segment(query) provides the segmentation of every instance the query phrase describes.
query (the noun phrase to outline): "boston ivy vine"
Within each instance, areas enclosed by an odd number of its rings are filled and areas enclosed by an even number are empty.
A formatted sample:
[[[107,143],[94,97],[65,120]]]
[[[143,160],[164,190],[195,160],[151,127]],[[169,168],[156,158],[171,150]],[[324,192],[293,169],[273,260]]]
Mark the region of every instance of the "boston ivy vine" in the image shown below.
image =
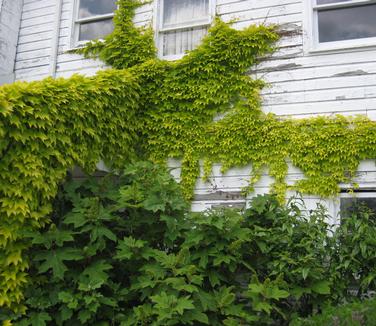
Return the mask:
[[[339,182],[350,182],[361,160],[376,157],[376,123],[362,117],[348,118],[339,116],[332,118],[319,117],[299,120],[281,120],[270,114],[264,114],[261,109],[259,93],[265,83],[247,76],[247,71],[261,57],[273,51],[280,34],[275,26],[251,26],[239,32],[217,19],[200,46],[178,61],[168,62],[157,59],[153,39],[153,31],[148,28],[136,28],[132,22],[135,10],[140,4],[138,0],[120,0],[115,19],[115,31],[102,42],[93,42],[78,52],[90,57],[98,57],[118,70],[109,69],[89,78],[74,76],[68,79],[51,79],[30,83],[17,83],[0,88],[0,307],[22,310],[22,286],[27,280],[27,260],[23,255],[23,250],[28,244],[21,240],[26,229],[43,226],[50,211],[49,201],[56,195],[58,183],[64,178],[67,169],[76,164],[91,172],[101,157],[115,168],[137,157],[145,157],[155,162],[165,162],[168,157],[182,158],[182,186],[186,197],[190,197],[200,172],[199,161],[203,159],[206,177],[210,175],[212,162],[222,163],[223,171],[235,166],[251,164],[250,191],[265,167],[275,180],[272,189],[282,198],[288,188],[285,181],[289,160],[304,172],[306,178],[290,187],[303,192],[327,196],[337,194]]]

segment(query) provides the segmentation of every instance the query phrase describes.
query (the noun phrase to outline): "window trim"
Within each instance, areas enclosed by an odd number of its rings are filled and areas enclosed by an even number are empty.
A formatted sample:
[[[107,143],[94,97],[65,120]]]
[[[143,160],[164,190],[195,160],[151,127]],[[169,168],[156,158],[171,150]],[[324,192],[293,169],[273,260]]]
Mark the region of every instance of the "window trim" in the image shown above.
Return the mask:
[[[376,201],[376,188],[374,187],[362,187],[362,188],[351,191],[348,189],[343,188],[341,192],[338,197],[338,199],[335,204],[335,207],[336,225],[340,225],[342,217],[341,216],[341,209],[340,211],[341,205],[341,199],[346,198],[375,198]]]
[[[92,40],[87,40],[79,41],[79,29],[81,24],[92,22],[102,21],[111,18],[113,19],[114,15],[114,12],[106,14],[100,15],[91,16],[83,18],[79,18],[79,11],[80,1],[82,0],[75,0],[74,4],[73,15],[73,19],[71,43],[71,48],[78,48],[82,46],[91,41]],[[118,5],[117,8],[118,10]]]
[[[363,38],[319,43],[318,32],[318,11],[325,9],[347,8],[356,7],[363,5],[367,5],[376,4],[376,0],[363,0],[341,1],[337,3],[333,3],[317,5],[315,0],[306,1],[304,24],[306,32],[304,36],[305,51],[309,53],[317,53],[334,51],[339,52],[360,48],[369,47],[376,47],[376,37]]]
[[[164,0],[156,0],[154,9],[155,11],[154,27],[155,35],[154,33],[155,42],[157,49],[158,57],[162,59],[171,61],[181,59],[185,54],[185,53],[163,56],[163,39],[162,34],[166,32],[188,29],[190,28],[210,26],[213,21],[215,15],[216,9],[216,0],[208,0],[208,16],[204,19],[196,21],[192,23],[188,23],[175,27],[163,27],[163,12]]]

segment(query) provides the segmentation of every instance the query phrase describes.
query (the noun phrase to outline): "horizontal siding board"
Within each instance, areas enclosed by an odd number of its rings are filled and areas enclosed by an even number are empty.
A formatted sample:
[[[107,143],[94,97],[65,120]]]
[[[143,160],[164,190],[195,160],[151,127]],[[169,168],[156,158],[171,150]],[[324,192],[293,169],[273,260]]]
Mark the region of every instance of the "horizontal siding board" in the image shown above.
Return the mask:
[[[25,52],[17,53],[16,61],[21,61],[25,60],[36,59],[47,56],[50,56],[51,52],[51,48],[43,48],[45,49],[41,49],[29,51]]]
[[[16,70],[15,72],[17,81],[18,80],[26,80],[30,77],[40,76],[40,78],[42,78],[48,76],[49,70],[49,65],[45,65],[45,66],[36,67],[25,69]]]
[[[256,0],[245,0],[241,1],[236,1],[229,3],[222,3],[221,1],[217,1],[217,12],[219,15],[223,14],[227,14],[252,10],[265,9],[279,8],[285,6],[297,5],[301,6],[302,2],[299,0],[283,0],[279,1],[273,0],[262,0],[264,1]]]
[[[261,72],[266,71],[294,70],[304,69],[313,67],[315,68],[319,67],[336,66],[347,64],[351,64],[354,65],[360,63],[371,63],[375,64],[376,52],[374,48],[373,50],[359,51],[356,52],[327,54],[318,56],[319,55],[313,55],[309,56],[307,55],[297,58],[292,59],[276,60],[265,60],[257,66],[257,71]],[[299,38],[298,39],[294,37],[291,41],[295,41],[298,42]],[[284,44],[282,40],[281,45]]]
[[[37,67],[41,66],[48,65],[50,61],[50,57],[49,55],[45,57],[39,57],[35,59],[25,60],[20,61],[16,61],[15,66],[15,70],[25,69],[30,68]]]
[[[44,32],[36,33],[28,35],[20,35],[18,40],[18,44],[33,43],[39,41],[44,41],[48,40],[52,38],[52,30],[48,30],[50,31]]]
[[[30,27],[23,27],[21,22],[20,35],[21,36],[39,34],[37,33],[52,31],[53,29],[53,22],[50,22],[49,20],[49,22],[34,26]]]
[[[295,80],[280,82],[271,83],[261,92],[265,96],[269,94],[286,94],[298,92],[305,92],[307,93],[322,90],[324,91],[328,89],[354,88],[368,86],[376,86],[376,74],[367,74],[365,75],[357,76],[353,76],[333,77],[317,79],[299,80]]]
[[[267,17],[255,19],[250,18],[249,20],[243,20],[245,21],[238,20],[233,23],[232,26],[237,29],[243,29],[248,27],[249,25],[254,24],[261,24],[272,25],[277,24],[281,25],[288,24],[298,24],[302,22],[303,16],[302,18],[302,13],[299,13],[295,14],[288,14],[280,16],[272,17]],[[226,18],[222,16],[223,20],[226,22],[231,22],[231,17],[229,16]]]
[[[299,69],[295,69],[279,71],[258,72],[256,69],[255,76],[258,78],[263,78],[267,82],[271,83],[276,82],[281,82],[295,80],[307,80],[321,78],[346,77],[347,76],[361,76],[376,73],[376,66],[375,62],[367,62],[363,63],[359,63],[355,65],[351,63],[335,66],[313,67],[302,67]]]
[[[297,0],[261,0],[263,1],[257,0],[216,0],[217,7],[221,6],[225,6],[229,4],[236,6],[239,3],[248,3],[250,6],[255,7],[259,7],[259,8],[272,6],[289,4],[294,3],[298,3],[301,1]]]
[[[55,18],[55,15],[52,13],[51,15],[50,13],[43,16],[34,17],[29,19],[23,19],[22,22],[22,28],[24,29],[29,27],[40,26],[49,23],[53,23]]]
[[[48,7],[57,5],[56,4],[56,0],[45,0],[41,1],[36,0],[25,3],[24,2],[23,11],[25,13],[31,11],[35,11]]]
[[[292,103],[305,103],[329,101],[342,100],[353,99],[372,98],[376,98],[376,86],[355,87],[336,89],[329,89],[316,91],[306,92],[299,92],[279,94],[271,94],[267,96],[264,96],[264,101],[262,102],[266,105],[274,105]]]
[[[51,46],[51,39],[45,39],[47,40],[37,41],[32,41],[28,43],[19,44],[17,49],[18,53],[26,52],[31,51],[40,50],[48,48]]]
[[[309,103],[299,104],[285,104],[270,106],[264,105],[263,110],[268,113],[273,113],[279,115],[301,115],[330,114],[339,114],[352,112],[352,114],[365,114],[369,111],[376,109],[376,99],[351,99],[349,100],[340,100],[320,102]]]
[[[231,11],[227,13],[223,12],[219,12],[222,18],[227,21],[233,20],[244,21],[250,21],[260,19],[266,21],[270,18],[296,14],[301,14],[302,10],[302,3],[296,3],[294,4],[284,5],[282,6],[268,7],[260,9],[256,9],[256,8],[245,10],[233,12]]]

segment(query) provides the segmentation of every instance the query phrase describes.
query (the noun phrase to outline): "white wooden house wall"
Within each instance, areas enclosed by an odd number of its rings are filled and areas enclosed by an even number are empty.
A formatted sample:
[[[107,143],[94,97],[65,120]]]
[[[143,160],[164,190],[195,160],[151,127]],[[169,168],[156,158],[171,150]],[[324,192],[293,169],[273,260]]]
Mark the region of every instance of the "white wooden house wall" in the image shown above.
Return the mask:
[[[337,114],[349,115],[362,114],[376,121],[376,44],[373,46],[343,51],[314,53],[307,52],[305,42],[309,34],[306,27],[305,0],[216,0],[216,12],[225,21],[236,19],[234,27],[240,29],[254,23],[275,23],[298,32],[295,36],[282,39],[279,44],[279,50],[270,58],[260,63],[252,73],[270,83],[270,87],[263,91],[263,110],[282,116],[302,118],[318,114],[332,115]],[[74,0],[62,0],[61,16],[56,12],[60,0],[24,0],[23,10],[15,68],[16,78],[20,80],[36,80],[53,74],[57,77],[68,77],[76,72],[92,76],[98,69],[105,68],[100,61],[82,59],[80,55],[68,54],[67,50],[71,49],[72,21]],[[219,165],[215,165],[213,172],[213,178],[208,184],[198,181],[196,189],[196,199],[193,203],[193,210],[201,210],[224,202],[236,204],[243,202],[239,192],[247,183],[249,176],[249,167],[230,170],[226,175],[221,175]],[[374,161],[368,161],[361,164],[357,178],[362,188],[376,190],[376,170]],[[156,5],[148,4],[138,9],[134,20],[137,26],[153,24]],[[267,192],[271,181],[266,173],[256,185],[255,194]],[[288,177],[289,184],[302,177],[302,172],[291,166]],[[336,215],[338,200],[323,200],[332,215]],[[315,197],[305,197],[308,206],[313,208],[319,199]],[[171,165],[176,167],[173,173],[179,178],[179,162],[171,161]],[[55,28],[59,28],[57,55],[54,59],[57,32]]]
[[[0,0],[0,84],[5,83],[10,83],[14,81],[14,72],[13,74],[17,43],[21,16],[22,6],[22,0]]]

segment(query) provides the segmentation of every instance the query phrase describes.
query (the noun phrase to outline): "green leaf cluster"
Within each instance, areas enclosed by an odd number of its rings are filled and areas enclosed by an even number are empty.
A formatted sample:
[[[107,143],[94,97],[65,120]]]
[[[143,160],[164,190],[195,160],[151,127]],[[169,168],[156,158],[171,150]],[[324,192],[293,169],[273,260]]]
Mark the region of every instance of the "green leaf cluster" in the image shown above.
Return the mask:
[[[40,231],[34,231],[24,235],[32,245],[27,252],[30,258],[30,279],[25,294],[26,314],[0,312],[1,319],[14,319],[15,325],[269,325],[299,321],[331,305],[357,299],[368,292],[376,290],[376,281],[369,278],[374,274],[375,225],[368,223],[370,212],[359,210],[331,235],[325,211],[320,208],[308,213],[297,200],[283,206],[274,195],[259,196],[253,199],[251,207],[242,212],[229,209],[220,209],[199,213],[191,213],[180,188],[167,171],[153,164],[141,162],[130,166],[118,176],[110,175],[100,180],[91,178],[66,182],[55,202],[50,224],[46,224]],[[354,250],[351,262],[344,268],[349,250]],[[355,241],[362,247],[367,246],[362,253],[353,248]],[[360,240],[354,224],[354,220],[365,238]],[[359,289],[359,294],[348,290],[354,288]]]
[[[350,326],[372,326],[376,325],[376,298],[349,303],[338,306],[332,306],[325,308],[322,313],[308,318],[296,318],[289,324],[292,326],[316,326],[327,325]]]

